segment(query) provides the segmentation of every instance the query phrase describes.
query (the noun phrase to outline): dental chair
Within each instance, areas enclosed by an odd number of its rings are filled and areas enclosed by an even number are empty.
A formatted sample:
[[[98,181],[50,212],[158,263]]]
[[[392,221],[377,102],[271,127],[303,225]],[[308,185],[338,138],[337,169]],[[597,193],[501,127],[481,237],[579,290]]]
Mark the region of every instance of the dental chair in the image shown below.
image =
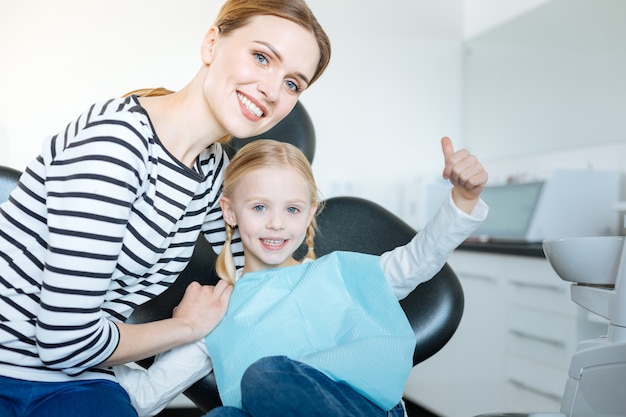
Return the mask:
[[[8,199],[11,192],[16,186],[21,175],[21,172],[18,170],[10,167],[4,166],[0,166],[0,204]]]
[[[354,197],[335,197],[326,200],[324,209],[318,217],[319,230],[315,239],[315,250],[318,257],[336,250],[355,251],[377,255],[406,243],[415,235],[416,231],[400,219],[382,207],[370,201]],[[464,306],[463,292],[459,280],[451,268],[446,264],[433,279],[420,285],[400,303],[406,313],[417,339],[413,360],[415,365],[434,355],[448,342],[455,332],[460,322]],[[188,284],[195,280],[205,284],[215,284],[218,279],[214,267],[216,255],[204,237],[199,236],[192,257],[187,267],[168,290],[136,309],[126,322],[133,323],[142,323],[171,317],[172,311],[181,299]],[[299,102],[290,115],[266,134],[246,140],[234,139],[226,150],[231,156],[247,142],[263,137],[286,141],[298,146],[312,162],[315,148],[315,136],[312,123],[304,107]],[[204,413],[222,404],[212,372],[183,393]],[[0,202],[6,201],[10,192],[16,185],[21,172],[6,167],[0,167]],[[151,359],[139,362],[143,366],[149,366]]]
[[[354,251],[378,255],[408,242],[417,233],[414,229],[386,209],[368,200],[355,197],[336,197],[325,200],[324,208],[317,218],[319,230],[315,238],[315,252],[318,257],[337,250]],[[414,366],[434,355],[450,340],[460,323],[464,306],[464,295],[459,281],[453,270],[446,264],[433,279],[420,285],[400,303],[416,335],[417,341],[413,359]],[[128,322],[138,323],[168,318],[182,296],[187,285],[195,280],[205,284],[215,284],[218,280],[214,267],[217,256],[204,237],[200,235],[190,262],[174,284],[164,293],[135,310]],[[230,156],[247,143],[260,138],[270,138],[291,143],[299,147],[312,163],[315,149],[315,135],[312,123],[304,107],[299,102],[292,112],[274,128],[265,134],[245,140],[234,138],[226,149]],[[213,372],[187,389],[184,394],[199,408],[205,412],[221,405]],[[304,255],[303,249],[295,256]],[[141,364],[147,366],[148,362]]]
[[[371,201],[355,197],[334,197],[326,200],[324,209],[317,218],[319,229],[315,241],[315,251],[319,257],[335,250],[348,250],[374,254],[379,254],[409,241],[416,234],[413,229],[390,212]],[[413,359],[414,366],[435,354],[445,345],[455,332],[461,319],[464,303],[462,288],[453,270],[446,264],[433,279],[420,285],[400,303],[408,318],[417,338]],[[128,322],[137,323],[168,318],[182,296],[187,285],[195,280],[205,284],[215,284],[218,280],[214,268],[216,255],[202,235],[198,240],[191,261],[172,287],[164,293],[135,310]],[[221,405],[213,372],[183,392],[197,407],[206,412]],[[141,365],[148,366],[150,361],[144,361]]]

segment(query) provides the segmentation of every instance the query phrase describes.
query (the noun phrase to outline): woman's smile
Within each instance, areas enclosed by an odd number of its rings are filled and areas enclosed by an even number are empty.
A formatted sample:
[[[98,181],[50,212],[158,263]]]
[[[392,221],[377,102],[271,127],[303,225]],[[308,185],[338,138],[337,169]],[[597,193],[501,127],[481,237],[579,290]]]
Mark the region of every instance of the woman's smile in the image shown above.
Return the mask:
[[[319,61],[320,51],[313,33],[309,30],[289,20],[273,16],[262,15],[249,19],[248,23],[234,32],[223,34],[213,27],[207,35],[203,44],[203,60],[207,67],[206,75],[203,81],[206,100],[210,103],[228,103],[228,106],[211,105],[212,118],[216,119],[221,129],[238,138],[246,138],[258,135],[271,129],[293,109],[300,95],[308,86],[308,81],[314,76],[316,67]],[[291,36],[282,36],[287,32]]]
[[[265,114],[265,110],[262,109],[260,104],[253,102],[254,99],[249,98],[242,93],[238,92],[237,97],[239,101],[244,107],[244,115],[249,118],[256,120],[262,118]]]

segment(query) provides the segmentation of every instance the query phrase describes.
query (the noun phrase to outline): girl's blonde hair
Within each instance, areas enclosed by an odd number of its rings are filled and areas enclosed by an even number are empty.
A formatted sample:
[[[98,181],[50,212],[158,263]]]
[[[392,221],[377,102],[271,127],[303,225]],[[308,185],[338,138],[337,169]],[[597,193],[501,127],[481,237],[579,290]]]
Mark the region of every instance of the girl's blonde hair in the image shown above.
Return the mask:
[[[310,163],[302,152],[295,145],[270,139],[259,139],[251,142],[241,148],[235,155],[226,169],[224,178],[222,195],[230,199],[243,177],[256,170],[263,168],[283,168],[287,167],[295,169],[305,180],[309,187],[311,205],[318,205],[316,216],[321,209],[322,205],[318,196],[318,191]],[[225,244],[217,259],[216,268],[219,277],[233,284],[236,280],[236,273],[231,244],[234,231],[234,227],[226,222],[226,235]],[[315,215],[307,229],[305,240],[308,249],[305,258],[315,259],[314,240],[317,225]]]

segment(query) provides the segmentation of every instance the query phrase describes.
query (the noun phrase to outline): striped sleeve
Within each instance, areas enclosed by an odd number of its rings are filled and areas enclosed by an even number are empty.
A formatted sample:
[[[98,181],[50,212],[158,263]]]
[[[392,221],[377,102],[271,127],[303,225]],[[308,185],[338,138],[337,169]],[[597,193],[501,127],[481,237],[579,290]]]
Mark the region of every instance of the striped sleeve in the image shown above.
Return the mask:
[[[50,158],[43,158],[48,161],[46,183],[48,218],[48,247],[42,281],[41,304],[36,333],[40,357],[46,366],[61,370],[71,376],[101,363],[111,355],[119,343],[119,332],[114,323],[107,319],[101,308],[106,296],[122,245],[122,241],[132,204],[140,190],[147,157],[146,144],[133,120],[90,120],[79,120],[84,126],[70,125],[65,133],[58,136],[52,141]]]

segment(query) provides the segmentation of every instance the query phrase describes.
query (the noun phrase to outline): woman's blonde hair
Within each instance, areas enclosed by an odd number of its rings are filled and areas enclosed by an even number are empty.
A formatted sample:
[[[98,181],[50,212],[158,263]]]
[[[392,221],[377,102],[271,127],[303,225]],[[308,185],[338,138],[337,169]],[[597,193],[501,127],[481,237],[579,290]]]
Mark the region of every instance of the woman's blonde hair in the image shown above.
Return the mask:
[[[305,180],[309,187],[311,204],[318,207],[316,215],[320,212],[322,205],[318,196],[318,191],[310,163],[302,152],[294,145],[284,142],[268,139],[259,139],[251,142],[241,148],[235,155],[226,169],[224,177],[222,196],[230,199],[243,177],[256,170],[264,168],[283,168],[287,167],[295,169]],[[234,231],[234,227],[226,222],[226,235],[225,244],[217,259],[216,270],[220,278],[234,284],[236,277],[235,265],[231,247],[231,243]],[[315,259],[314,240],[317,225],[315,215],[307,229],[305,240],[308,249],[305,258]]]
[[[126,93],[121,97],[128,97],[132,95],[136,95],[140,97],[162,96],[167,95],[174,92],[170,90],[162,87],[155,88],[147,88],[134,90]]]

